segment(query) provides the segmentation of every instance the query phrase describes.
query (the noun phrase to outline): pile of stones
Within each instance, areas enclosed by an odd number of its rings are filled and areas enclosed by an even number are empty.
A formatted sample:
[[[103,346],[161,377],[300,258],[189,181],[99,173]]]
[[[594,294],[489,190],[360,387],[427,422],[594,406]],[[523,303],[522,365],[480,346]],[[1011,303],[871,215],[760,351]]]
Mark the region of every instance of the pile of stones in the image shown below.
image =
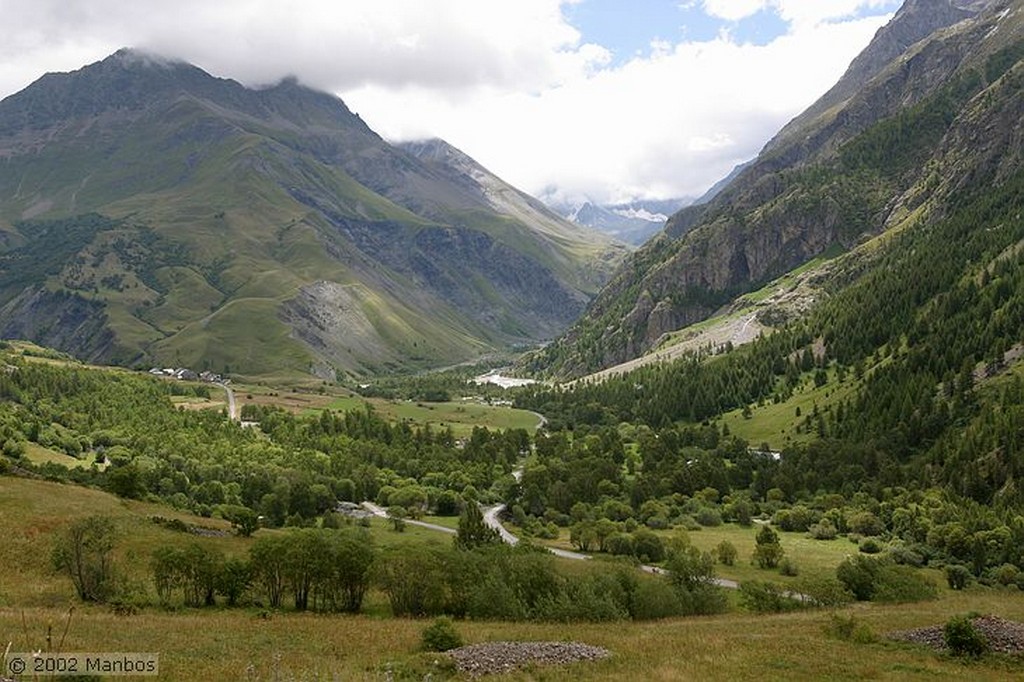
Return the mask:
[[[458,669],[474,677],[483,675],[505,673],[532,664],[554,665],[597,660],[610,656],[610,652],[606,649],[575,642],[519,642],[500,641],[475,644],[462,647],[447,652],[455,661]]]
[[[996,616],[987,615],[971,619],[972,625],[986,640],[991,651],[999,653],[1012,654],[1024,653],[1024,623],[1003,619]],[[945,651],[944,625],[938,625],[910,630],[892,632],[887,635],[889,639],[911,642],[926,645],[940,651]]]

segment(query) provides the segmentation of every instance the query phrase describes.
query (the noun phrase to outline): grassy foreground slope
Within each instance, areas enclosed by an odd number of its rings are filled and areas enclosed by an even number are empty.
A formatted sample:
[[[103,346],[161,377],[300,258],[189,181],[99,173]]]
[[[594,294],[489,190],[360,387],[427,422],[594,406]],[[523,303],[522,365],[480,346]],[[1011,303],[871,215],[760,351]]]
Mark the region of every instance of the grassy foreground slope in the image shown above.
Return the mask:
[[[159,506],[123,500],[101,492],[42,481],[0,477],[0,533],[7,541],[0,559],[0,640],[13,651],[44,648],[49,627],[56,641],[67,626],[63,651],[159,651],[162,679],[422,679],[433,671],[435,680],[449,675],[433,662],[440,657],[417,651],[424,620],[385,617],[379,595],[371,595],[370,615],[348,616],[264,612],[251,609],[188,609],[169,611],[148,607],[133,615],[117,615],[107,607],[74,604],[70,582],[51,572],[48,555],[54,534],[81,515],[100,513],[115,516],[123,532],[120,557],[136,580],[144,573],[148,554],[156,544],[191,541],[196,538],[156,526],[147,517],[157,514],[208,527],[227,527],[222,522],[179,514]],[[739,614],[641,623],[587,624],[537,624],[494,622],[456,622],[456,626],[467,643],[502,640],[576,640],[611,649],[613,656],[602,662],[524,672],[494,679],[594,680],[877,679],[946,679],[968,675],[977,680],[1009,680],[1022,673],[1021,663],[995,657],[979,663],[962,663],[913,646],[882,642],[859,644],[830,637],[825,631],[833,616],[827,611],[812,611],[774,616]],[[963,612],[976,611],[1024,621],[1024,594],[975,587],[962,593],[944,592],[939,600],[904,606],[855,606],[844,611],[880,634],[892,629],[931,625]],[[197,539],[231,554],[240,553],[251,540],[228,536]],[[375,527],[373,534],[383,542],[431,542],[424,534],[399,535]]]

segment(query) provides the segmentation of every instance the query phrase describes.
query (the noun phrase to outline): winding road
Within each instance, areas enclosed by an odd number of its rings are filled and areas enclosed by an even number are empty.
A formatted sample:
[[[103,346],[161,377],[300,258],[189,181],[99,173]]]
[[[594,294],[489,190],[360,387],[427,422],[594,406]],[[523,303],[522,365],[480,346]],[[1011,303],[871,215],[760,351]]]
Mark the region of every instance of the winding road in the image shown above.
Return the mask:
[[[485,507],[482,511],[484,520],[487,526],[495,530],[499,535],[503,542],[513,546],[519,544],[519,538],[501,524],[500,516],[506,507],[505,503]],[[573,560],[592,560],[593,555],[551,547],[544,547],[552,554],[561,558]],[[410,519],[405,519],[406,523],[445,533],[452,535],[457,534],[457,530],[433,523]],[[389,515],[386,509],[365,500],[361,505],[376,517],[387,519]],[[739,589],[739,582],[722,578],[714,578],[712,582],[721,587],[729,589]],[[656,566],[641,564],[637,569],[653,575],[664,575],[666,570]],[[512,472],[517,481],[522,477],[522,466]]]
[[[505,508],[505,504],[498,504],[483,509],[483,515],[485,523],[499,534],[503,542],[513,546],[519,543],[519,538],[506,529],[501,522],[499,516]],[[550,547],[545,547],[549,552],[558,557],[573,560],[590,560],[594,557],[588,554]],[[453,535],[457,533],[455,529],[428,522],[410,519],[405,519],[406,523]],[[371,502],[363,502],[362,506],[375,516],[385,519],[389,518],[387,510]],[[739,585],[736,581],[720,578],[714,578],[713,583],[721,587],[731,589],[738,589]],[[638,569],[653,575],[664,575],[666,570],[656,566],[641,564]]]
[[[436,531],[453,535],[457,533],[455,529],[428,522],[405,518],[405,523],[422,527]],[[386,519],[390,518],[387,510],[371,502],[365,501],[361,504],[365,509],[377,517]]]

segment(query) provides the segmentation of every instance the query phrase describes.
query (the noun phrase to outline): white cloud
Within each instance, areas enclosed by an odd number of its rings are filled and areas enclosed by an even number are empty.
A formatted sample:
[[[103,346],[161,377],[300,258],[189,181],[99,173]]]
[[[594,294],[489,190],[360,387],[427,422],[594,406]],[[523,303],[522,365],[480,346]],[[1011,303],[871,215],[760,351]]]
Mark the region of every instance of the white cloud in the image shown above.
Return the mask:
[[[738,21],[754,15],[768,5],[771,0],[704,0],[703,5],[706,13],[711,16],[730,21]]]
[[[63,0],[3,0],[4,40],[0,42],[0,96],[12,93],[49,70],[70,70],[102,58],[122,46],[134,46],[193,62],[215,75],[261,85],[295,73],[303,82],[336,92],[376,130],[391,139],[442,136],[513,183],[532,193],[552,185],[600,199],[698,194],[740,162],[753,156],[773,133],[830,86],[885,19],[840,20],[884,0],[702,0],[707,11],[732,20],[749,16],[770,3],[791,25],[789,34],[765,46],[738,45],[725,33],[708,42],[660,43],[648,55],[613,67],[608,49],[588,43],[566,20],[560,0],[307,0],[301,4],[262,0],[92,0],[88,3],[68,3]]]
[[[437,97],[432,90],[421,88],[394,89],[373,85],[343,93],[347,101],[386,136],[400,139],[435,134],[452,142],[513,183],[533,193],[555,185],[563,196],[588,195],[608,201],[644,196],[698,195],[738,164],[753,157],[777,130],[821,95],[838,79],[857,52],[865,46],[884,19],[875,18],[803,27],[765,46],[738,45],[725,34],[709,42],[681,43],[627,63],[566,80],[560,87],[528,94],[487,87],[464,93],[459,99]],[[404,114],[401,107],[410,105],[419,115],[413,119]]]

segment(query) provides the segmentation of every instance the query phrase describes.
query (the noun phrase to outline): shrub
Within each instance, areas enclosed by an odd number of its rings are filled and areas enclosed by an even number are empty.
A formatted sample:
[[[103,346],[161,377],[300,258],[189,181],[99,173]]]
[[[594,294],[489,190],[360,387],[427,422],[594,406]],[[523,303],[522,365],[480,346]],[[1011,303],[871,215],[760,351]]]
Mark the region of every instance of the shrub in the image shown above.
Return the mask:
[[[800,602],[787,595],[784,588],[774,583],[754,580],[741,582],[739,589],[741,603],[747,609],[755,613],[775,613],[789,611],[800,608]]]
[[[113,519],[103,516],[91,516],[78,519],[58,537],[53,548],[52,559],[55,568],[65,573],[71,578],[78,596],[83,601],[103,602],[114,596],[116,575],[113,551],[117,537],[117,531]]]
[[[944,626],[944,639],[946,646],[953,655],[962,656],[979,657],[988,650],[988,643],[984,636],[977,630],[969,618],[965,616],[952,617]]]
[[[604,546],[607,552],[613,555],[620,556],[629,556],[634,554],[634,545],[632,536],[624,533],[613,533],[606,538]]]
[[[795,583],[794,590],[806,596],[808,601],[811,605],[825,607],[835,607],[844,605],[853,600],[853,596],[838,579],[832,576],[823,577],[804,577]]]
[[[831,540],[835,538],[838,532],[836,527],[829,519],[825,518],[819,522],[810,526],[809,531],[810,537],[817,540]]]
[[[855,617],[851,615],[847,616],[835,613],[830,615],[830,621],[825,628],[826,633],[841,640],[864,644],[874,642],[876,637],[868,625],[857,621]]]
[[[963,590],[970,582],[972,577],[968,568],[962,565],[956,564],[950,564],[945,567],[945,575],[949,588],[955,590]]]
[[[426,627],[422,633],[422,646],[423,650],[442,652],[457,648],[462,646],[462,639],[450,618],[443,616],[434,620],[432,624]]]
[[[1005,586],[1014,585],[1019,577],[1020,573],[1019,569],[1014,564],[1004,564],[993,570],[993,576],[998,584]]]
[[[874,601],[894,603],[912,602],[933,599],[939,595],[936,585],[924,575],[909,567],[885,563],[883,567],[874,597]]]
[[[633,548],[635,556],[642,561],[649,562],[661,562],[665,557],[665,551],[664,544],[660,537],[648,530],[644,529],[638,529],[633,535]]]
[[[697,513],[695,519],[701,526],[712,527],[720,526],[723,522],[721,514],[718,510],[710,507],[702,507]]]
[[[872,536],[861,541],[859,545],[859,552],[866,554],[878,554],[882,552],[883,548],[882,544]]]
[[[774,568],[778,565],[782,558],[784,551],[779,541],[777,533],[771,528],[765,524],[757,533],[754,553],[752,559],[760,568]]]
[[[799,570],[797,565],[789,558],[783,558],[779,565],[781,575],[791,577],[799,576]]]
[[[633,593],[631,614],[635,620],[651,620],[676,616],[682,614],[682,605],[678,595],[669,583],[664,580],[658,579],[654,580],[642,580]]]
[[[729,566],[733,566],[738,555],[737,550],[733,544],[727,540],[723,540],[716,548],[716,555],[719,562],[724,565]]]
[[[900,545],[890,549],[890,555],[895,563],[919,568],[925,565],[925,558],[922,554],[915,550],[905,546]]]
[[[849,519],[848,525],[851,532],[864,536],[875,536],[880,535],[884,532],[885,527],[881,520],[874,514],[869,511],[864,511],[853,514]]]

